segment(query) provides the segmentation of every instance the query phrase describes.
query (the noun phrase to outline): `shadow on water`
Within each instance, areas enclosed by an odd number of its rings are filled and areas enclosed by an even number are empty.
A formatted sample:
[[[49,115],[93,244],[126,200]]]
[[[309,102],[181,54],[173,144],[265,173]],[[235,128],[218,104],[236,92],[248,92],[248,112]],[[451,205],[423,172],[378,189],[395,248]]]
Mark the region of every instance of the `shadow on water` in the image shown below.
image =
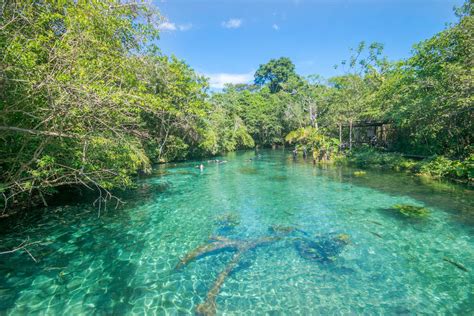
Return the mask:
[[[4,235],[18,231],[24,231],[34,227],[46,217],[61,213],[63,211],[74,210],[74,214],[69,214],[66,216],[78,216],[77,211],[81,214],[86,213],[93,216],[98,214],[99,208],[96,202],[100,194],[97,190],[82,189],[75,187],[65,187],[59,189],[58,193],[53,196],[48,202],[48,207],[41,207],[26,209],[11,216],[0,219],[0,238]],[[140,181],[135,187],[124,190],[116,190],[111,193],[121,201],[114,198],[109,200],[101,205],[101,212],[129,209],[137,205],[153,201],[164,194],[168,194],[172,188],[170,182],[166,181],[166,175],[170,173],[163,173],[163,176],[159,178],[159,181]]]

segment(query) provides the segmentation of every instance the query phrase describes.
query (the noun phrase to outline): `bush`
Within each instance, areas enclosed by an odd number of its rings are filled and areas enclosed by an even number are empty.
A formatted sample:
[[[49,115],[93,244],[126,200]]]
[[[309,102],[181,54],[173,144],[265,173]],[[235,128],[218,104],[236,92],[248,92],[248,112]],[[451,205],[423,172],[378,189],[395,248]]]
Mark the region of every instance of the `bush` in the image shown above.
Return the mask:
[[[410,159],[404,158],[402,154],[396,153],[381,152],[372,148],[365,147],[350,152],[346,157],[339,161],[350,165],[354,165],[360,168],[381,168],[399,171],[406,171],[429,176],[433,178],[449,178],[469,182],[474,180],[474,156],[472,153],[466,160],[452,160],[442,156],[436,156],[425,160],[417,161]]]
[[[440,178],[444,177],[453,178],[464,179],[470,181],[474,180],[474,155],[471,154],[467,159],[463,161],[455,160],[451,160],[447,158],[442,156],[438,156],[431,159],[427,161],[422,165],[420,169],[420,173],[428,175],[436,178]]]

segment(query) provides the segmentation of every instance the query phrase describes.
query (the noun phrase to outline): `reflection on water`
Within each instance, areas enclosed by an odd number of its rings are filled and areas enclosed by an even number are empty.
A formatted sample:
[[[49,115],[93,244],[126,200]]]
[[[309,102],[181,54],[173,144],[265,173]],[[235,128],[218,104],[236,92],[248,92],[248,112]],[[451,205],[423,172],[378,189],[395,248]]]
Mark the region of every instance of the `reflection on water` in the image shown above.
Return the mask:
[[[219,314],[296,314],[383,314],[447,313],[466,314],[474,312],[474,213],[473,191],[464,187],[391,172],[369,171],[364,175],[354,176],[354,169],[329,166],[314,166],[303,161],[293,161],[290,153],[263,150],[258,158],[253,151],[227,154],[225,164],[203,162],[204,170],[195,169],[198,162],[160,166],[152,177],[143,180],[138,188],[122,194],[128,203],[119,210],[110,209],[98,219],[97,210],[86,203],[51,207],[48,213],[25,226],[15,228],[15,233],[0,237],[2,249],[11,248],[28,238],[34,243],[28,249],[39,262],[34,263],[24,251],[0,257],[0,313],[15,314],[124,314],[165,313],[180,314],[215,311]],[[409,219],[392,210],[395,203],[427,207],[430,215],[421,219]]]

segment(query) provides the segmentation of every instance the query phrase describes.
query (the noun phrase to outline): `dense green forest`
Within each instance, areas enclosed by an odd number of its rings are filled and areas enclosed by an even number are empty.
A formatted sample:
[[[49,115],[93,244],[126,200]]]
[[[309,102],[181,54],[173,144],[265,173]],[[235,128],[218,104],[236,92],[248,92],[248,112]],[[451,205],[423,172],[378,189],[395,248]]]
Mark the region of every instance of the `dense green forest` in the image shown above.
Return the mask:
[[[108,0],[99,2],[77,1],[7,1],[1,9],[0,24],[0,191],[5,209],[28,204],[47,204],[48,198],[60,186],[77,186],[97,190],[106,201],[112,189],[132,187],[137,175],[150,172],[152,164],[214,155],[245,148],[280,146],[305,147],[315,161],[336,159],[363,165],[386,165],[398,169],[407,169],[440,177],[448,176],[468,181],[474,179],[473,118],[474,18],[470,1],[455,11],[459,21],[432,37],[414,46],[411,57],[405,60],[390,61],[383,55],[383,45],[379,43],[361,44],[348,53],[348,59],[338,65],[341,75],[327,80],[318,76],[303,77],[297,74],[292,60],[282,57],[258,66],[253,85],[229,85],[221,92],[210,92],[207,79],[197,73],[182,60],[162,54],[159,48],[159,11],[149,5]],[[353,128],[359,122],[384,122],[387,126],[385,143],[370,147],[352,144]],[[422,161],[407,160],[402,154],[425,157]]]

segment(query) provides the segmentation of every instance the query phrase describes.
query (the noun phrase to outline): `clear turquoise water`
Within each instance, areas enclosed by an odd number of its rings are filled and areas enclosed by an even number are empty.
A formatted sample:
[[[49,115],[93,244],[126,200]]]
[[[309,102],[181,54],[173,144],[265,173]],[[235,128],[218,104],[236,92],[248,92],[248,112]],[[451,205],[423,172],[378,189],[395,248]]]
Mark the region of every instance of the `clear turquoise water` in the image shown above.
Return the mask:
[[[194,314],[197,305],[204,302],[218,275],[232,259],[234,251],[218,251],[193,261],[180,269],[175,268],[180,259],[199,245],[207,244],[211,235],[222,235],[235,240],[249,240],[272,235],[268,228],[274,225],[292,226],[298,230],[274,242],[243,253],[240,262],[224,281],[216,298],[217,314],[235,315],[240,314],[456,314],[465,315],[474,313],[474,192],[463,187],[433,182],[423,183],[422,179],[398,173],[370,171],[363,177],[353,177],[354,169],[337,167],[316,167],[301,160],[294,162],[289,152],[263,150],[259,159],[253,151],[227,155],[228,164],[206,163],[203,173],[194,166],[200,162],[161,166],[153,177],[144,180],[125,206],[118,210],[110,209],[97,218],[97,209],[88,204],[54,207],[35,224],[17,228],[18,233],[0,236],[1,250],[12,247],[29,236],[31,242],[40,241],[28,248],[39,263],[34,263],[25,252],[0,256],[0,314],[116,314]],[[334,255],[333,261],[324,262],[304,258],[295,246],[295,240],[313,240],[347,233],[351,242]],[[389,210],[397,202],[429,207],[430,215],[426,220],[410,220]],[[232,216],[238,225],[225,227],[224,216]],[[447,258],[466,267],[467,272],[442,259]]]

